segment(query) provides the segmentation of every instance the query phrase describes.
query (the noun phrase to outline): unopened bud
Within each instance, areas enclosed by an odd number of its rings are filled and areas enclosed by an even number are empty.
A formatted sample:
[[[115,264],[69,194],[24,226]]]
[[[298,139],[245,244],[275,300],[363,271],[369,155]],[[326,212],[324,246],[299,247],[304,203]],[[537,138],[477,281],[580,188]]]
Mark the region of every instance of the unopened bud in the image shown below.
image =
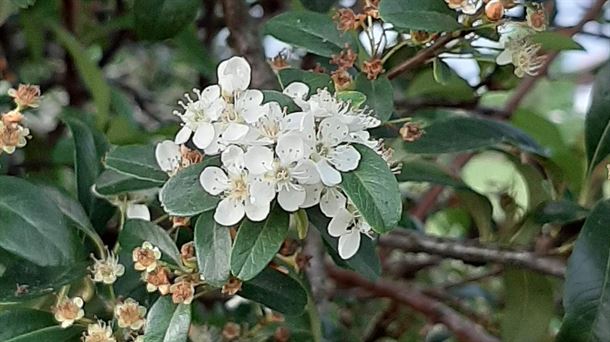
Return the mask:
[[[501,1],[502,0],[491,0],[485,7],[485,13],[487,18],[492,21],[497,21],[501,19],[504,15],[504,6]]]

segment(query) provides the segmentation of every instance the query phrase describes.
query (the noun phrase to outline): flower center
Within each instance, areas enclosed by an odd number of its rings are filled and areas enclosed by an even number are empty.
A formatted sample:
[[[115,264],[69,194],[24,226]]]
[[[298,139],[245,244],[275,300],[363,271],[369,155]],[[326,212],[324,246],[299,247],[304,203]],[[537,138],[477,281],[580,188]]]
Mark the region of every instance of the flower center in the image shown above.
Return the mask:
[[[244,176],[240,176],[235,178],[230,181],[230,188],[229,192],[228,197],[238,202],[242,202],[248,199],[249,195],[248,185],[246,181]]]

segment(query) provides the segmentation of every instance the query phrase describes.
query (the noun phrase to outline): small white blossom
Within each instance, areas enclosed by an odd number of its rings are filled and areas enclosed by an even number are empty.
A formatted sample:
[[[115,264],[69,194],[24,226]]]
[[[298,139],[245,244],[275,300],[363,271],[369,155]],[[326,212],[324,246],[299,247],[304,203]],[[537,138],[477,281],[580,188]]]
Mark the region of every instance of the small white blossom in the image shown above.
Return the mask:
[[[136,247],[132,252],[132,258],[134,265],[135,270],[140,271],[152,272],[157,266],[157,262],[161,257],[161,253],[158,247],[154,246],[149,242],[145,240],[141,247]]]
[[[339,238],[338,243],[338,251],[341,258],[348,259],[355,255],[359,248],[361,240],[361,234],[363,234],[370,237],[371,227],[362,217],[353,210],[351,211],[341,207],[335,214],[329,223],[328,230],[329,235]]]
[[[82,308],[84,304],[83,299],[79,297],[69,298],[65,296],[61,298],[60,297],[56,305],[53,309],[54,318],[60,323],[62,328],[66,328],[72,326],[74,322],[84,317],[84,311]]]
[[[481,3],[481,0],[445,0],[448,6],[452,9],[463,12],[464,14],[471,15],[476,13]]]
[[[116,280],[116,279],[124,274],[125,270],[124,266],[119,263],[118,256],[111,252],[106,249],[107,253],[106,257],[101,259],[96,259],[93,254],[91,256],[94,261],[94,264],[91,269],[92,277],[93,281],[97,282],[101,282],[105,284],[113,284]]]
[[[216,134],[216,127],[213,123],[217,121],[222,113],[226,109],[226,104],[220,96],[220,87],[216,85],[212,85],[201,91],[197,89],[193,90],[197,96],[196,100],[191,99],[190,95],[186,94],[187,103],[179,102],[184,110],[184,114],[175,110],[174,114],[180,117],[183,122],[183,127],[177,134],[175,140],[175,144],[185,144],[193,135],[193,143],[198,147],[202,149],[208,148],[212,143]]]
[[[104,321],[98,320],[96,323],[88,325],[87,330],[83,337],[84,342],[116,342],[116,340],[113,336],[113,331],[111,327]]]
[[[169,140],[165,140],[158,144],[157,145],[155,151],[155,155],[157,163],[161,169],[168,174],[172,175],[180,168],[181,164],[182,154],[181,156],[180,146],[173,141]]]
[[[128,328],[132,330],[140,330],[144,325],[146,321],[146,313],[147,309],[143,306],[139,305],[138,302],[131,298],[127,298],[124,302],[120,303],[115,306],[114,313],[120,328]]]

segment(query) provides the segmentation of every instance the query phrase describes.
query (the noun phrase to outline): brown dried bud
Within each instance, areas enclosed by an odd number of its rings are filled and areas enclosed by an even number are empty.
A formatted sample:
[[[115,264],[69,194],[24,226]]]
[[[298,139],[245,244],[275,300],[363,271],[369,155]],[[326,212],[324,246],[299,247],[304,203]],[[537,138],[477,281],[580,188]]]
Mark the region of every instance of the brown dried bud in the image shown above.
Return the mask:
[[[332,55],[331,64],[337,65],[339,69],[347,69],[352,68],[357,58],[356,54],[347,44],[344,49],[337,55]]]
[[[331,79],[332,79],[335,86],[335,89],[338,91],[346,90],[350,88],[352,84],[353,80],[350,74],[346,70],[342,69],[339,69],[331,73]]]
[[[363,67],[362,69],[364,73],[366,73],[368,79],[370,80],[374,80],[384,71],[383,66],[381,59],[377,58],[373,58],[373,59],[363,62]]]
[[[365,16],[361,14],[356,14],[350,9],[343,8],[338,10],[337,13],[333,16],[333,20],[337,21],[337,28],[339,31],[346,32],[351,30],[355,30],[362,26],[363,22],[364,22]]]
[[[237,323],[231,322],[227,322],[224,327],[222,331],[222,335],[225,340],[231,341],[236,339],[240,337],[241,333],[241,327]]]
[[[147,283],[146,288],[148,292],[153,292],[157,290],[163,295],[166,295],[170,290],[170,275],[167,269],[158,265],[157,268],[152,271],[145,274],[145,279]]]
[[[290,332],[287,328],[283,327],[279,327],[275,330],[274,335],[274,341],[279,342],[288,342],[290,338]]]
[[[171,217],[172,225],[173,228],[186,227],[188,227],[190,224],[190,218],[188,217],[179,217],[175,216],[177,217]]]
[[[175,284],[171,285],[170,290],[171,295],[172,293],[172,301],[176,304],[190,304],[192,301],[195,293],[195,289],[194,284],[189,278],[183,278],[178,280]]]
[[[181,168],[185,168],[191,165],[200,163],[203,161],[204,157],[201,153],[195,150],[192,150],[185,146],[186,145],[181,145],[180,147],[181,159]]]
[[[528,25],[532,28],[537,31],[542,31],[546,30],[547,21],[546,20],[546,14],[542,8],[535,9],[531,8],[527,8],[527,19]]]
[[[408,121],[400,128],[399,133],[403,141],[408,142],[413,142],[419,139],[424,133],[424,131],[419,124],[414,122]]]
[[[326,69],[319,64],[321,63],[316,63],[315,67],[309,70],[316,73],[322,73],[320,74],[326,73]]]
[[[375,19],[379,19],[380,18],[379,13],[379,0],[369,0],[365,2],[367,3],[366,4],[363,9],[365,16],[369,16]]]
[[[416,44],[424,44],[429,42],[432,40],[433,36],[430,32],[413,30],[410,33],[411,41]]]
[[[181,246],[181,259],[184,265],[192,269],[196,268],[196,260],[194,244],[193,242],[189,242]]]
[[[493,0],[486,4],[485,9],[485,13],[487,18],[491,21],[496,21],[501,20],[504,15],[504,6],[500,0]]]
[[[242,283],[240,280],[234,277],[231,277],[225,285],[223,285],[222,290],[221,289],[222,294],[230,295],[234,295],[241,289]]]
[[[277,71],[291,67],[287,61],[287,58],[284,53],[281,52],[274,57],[273,57],[269,63],[271,67],[274,71]]]
[[[33,85],[29,85],[20,84],[17,89],[12,88],[8,90],[8,95],[13,98],[14,101],[20,109],[24,109],[28,107],[35,108],[39,106],[39,102],[41,93],[39,86]]]
[[[280,247],[279,254],[280,254],[284,256],[290,256],[296,253],[297,250],[299,246],[297,242],[293,239],[286,239],[282,244],[281,249]]]

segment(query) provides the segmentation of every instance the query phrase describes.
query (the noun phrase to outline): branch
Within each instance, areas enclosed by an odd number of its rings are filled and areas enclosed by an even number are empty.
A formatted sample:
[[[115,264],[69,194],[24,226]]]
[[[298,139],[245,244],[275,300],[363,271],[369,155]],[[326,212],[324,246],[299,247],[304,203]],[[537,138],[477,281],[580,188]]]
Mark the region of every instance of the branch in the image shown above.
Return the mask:
[[[330,277],[344,284],[359,287],[379,297],[385,297],[410,307],[414,310],[424,315],[429,320],[436,323],[442,323],[452,332],[459,341],[468,342],[500,342],[497,338],[488,334],[483,328],[467,319],[453,309],[413,288],[408,288],[388,281],[380,280],[374,283],[369,281],[357,274],[353,272],[336,268],[330,268],[326,271]]]
[[[232,46],[238,53],[248,60],[252,67],[252,85],[256,88],[273,88],[276,83],[275,76],[265,58],[264,52],[259,37],[257,28],[249,14],[244,0],[222,0],[225,23],[231,34],[231,40]]]
[[[506,103],[503,111],[509,114],[508,117],[518,108],[521,102],[539,80],[547,74],[551,64],[559,54],[558,52],[554,52],[546,56],[548,57],[536,76],[530,76],[526,78],[519,84],[511,98]],[[596,1],[575,26],[558,31],[558,32],[570,37],[581,31],[588,22],[596,19],[603,11],[603,7],[607,0],[596,0]]]
[[[379,245],[399,249],[406,252],[422,252],[434,255],[456,259],[468,262],[483,263],[495,263],[526,268],[539,272],[561,278],[564,276],[566,267],[564,262],[559,259],[540,255],[529,251],[521,251],[504,249],[482,246],[473,242],[455,240],[428,236],[417,233],[404,230],[400,230],[379,238]]]

